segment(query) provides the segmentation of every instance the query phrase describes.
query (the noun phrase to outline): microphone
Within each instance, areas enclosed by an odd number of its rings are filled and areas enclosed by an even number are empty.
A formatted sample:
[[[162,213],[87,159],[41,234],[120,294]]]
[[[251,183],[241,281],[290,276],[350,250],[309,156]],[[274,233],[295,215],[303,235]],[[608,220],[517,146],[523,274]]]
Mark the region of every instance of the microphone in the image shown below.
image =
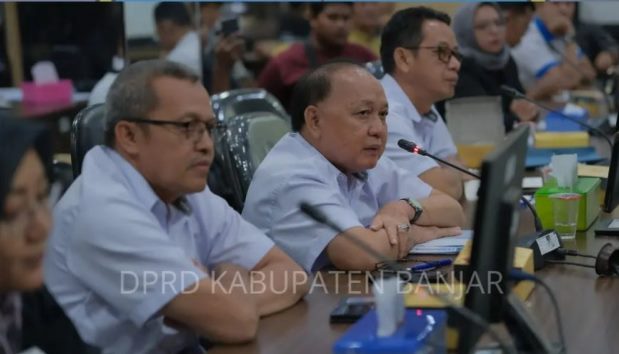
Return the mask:
[[[376,251],[363,241],[354,237],[349,233],[343,230],[328,217],[316,207],[309,204],[308,202],[302,201],[299,205],[300,210],[305,214],[317,222],[326,225],[338,233],[338,235],[345,237],[368,254],[382,262],[386,265],[388,269],[398,274],[404,269],[394,261]],[[478,326],[488,333],[499,345],[505,353],[516,353],[516,350],[510,344],[505,342],[483,317],[467,308],[456,304],[450,299],[437,292],[429,292],[430,295],[438,298],[442,301],[446,303],[448,307],[461,316],[472,323]]]
[[[478,175],[470,171],[455,164],[449,162],[434,155],[429,153],[421,148],[415,143],[404,139],[400,139],[397,143],[400,148],[409,152],[420,155],[428,157],[468,175],[481,180],[481,176]],[[521,196],[521,200],[528,208],[531,212],[534,218],[534,223],[536,232],[539,232],[543,231],[542,223],[536,211],[527,199]]]
[[[554,109],[529,98],[524,94],[516,89],[507,85],[501,85],[500,89],[503,94],[510,97],[514,99],[522,99],[527,101],[545,110],[556,114],[562,118],[577,124],[583,127],[601,137],[609,144],[611,151],[613,147],[613,144],[603,131],[591,125],[574,118],[560,111]]]

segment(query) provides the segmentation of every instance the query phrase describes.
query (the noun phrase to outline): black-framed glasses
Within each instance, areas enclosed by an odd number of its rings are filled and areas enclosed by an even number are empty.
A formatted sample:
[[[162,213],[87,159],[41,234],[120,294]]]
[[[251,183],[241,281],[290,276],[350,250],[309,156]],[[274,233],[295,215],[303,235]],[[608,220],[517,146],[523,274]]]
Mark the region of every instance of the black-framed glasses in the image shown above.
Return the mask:
[[[205,132],[208,132],[209,136],[211,136],[213,130],[219,125],[214,121],[209,121],[193,120],[184,122],[165,120],[139,118],[133,117],[135,118],[126,118],[124,121],[162,126],[168,125],[175,127],[183,133],[187,139],[196,142],[200,141],[203,137]]]
[[[412,47],[414,46],[408,47],[404,46],[402,47],[411,50],[416,50],[423,49],[432,50],[437,56],[440,61],[446,64],[448,64],[453,56],[458,62],[462,62],[463,56],[460,52],[454,49],[450,48],[446,45],[438,45],[436,46],[420,46]]]

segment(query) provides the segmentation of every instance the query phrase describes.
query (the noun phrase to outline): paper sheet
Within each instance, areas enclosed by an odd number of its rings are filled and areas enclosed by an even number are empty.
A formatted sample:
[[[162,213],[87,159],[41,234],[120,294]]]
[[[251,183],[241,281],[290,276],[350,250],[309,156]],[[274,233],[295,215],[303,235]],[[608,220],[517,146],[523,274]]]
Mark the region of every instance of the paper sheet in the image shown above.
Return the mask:
[[[460,235],[440,238],[416,245],[411,249],[410,254],[455,254],[459,252],[468,240],[472,239],[473,234],[472,230],[463,230]]]
[[[609,170],[609,166],[592,165],[582,164],[577,164],[577,172],[578,176],[591,177],[608,178]]]

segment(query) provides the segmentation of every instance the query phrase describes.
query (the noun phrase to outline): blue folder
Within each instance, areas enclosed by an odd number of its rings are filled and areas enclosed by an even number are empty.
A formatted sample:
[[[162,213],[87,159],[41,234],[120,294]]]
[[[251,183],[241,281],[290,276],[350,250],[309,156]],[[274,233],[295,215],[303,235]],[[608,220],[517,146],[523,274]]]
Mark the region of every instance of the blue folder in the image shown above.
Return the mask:
[[[602,156],[599,156],[593,147],[570,148],[544,149],[528,148],[525,164],[527,168],[532,168],[549,165],[551,157],[556,154],[577,154],[578,162],[585,163],[591,163],[603,160]]]

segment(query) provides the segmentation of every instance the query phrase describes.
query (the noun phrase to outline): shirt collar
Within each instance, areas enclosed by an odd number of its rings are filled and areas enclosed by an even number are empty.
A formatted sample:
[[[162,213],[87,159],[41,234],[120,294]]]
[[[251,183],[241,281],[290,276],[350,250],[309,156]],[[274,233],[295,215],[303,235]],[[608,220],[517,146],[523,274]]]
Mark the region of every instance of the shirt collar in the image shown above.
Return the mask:
[[[394,78],[389,74],[385,74],[381,81],[390,105],[389,109],[396,108],[392,106],[396,103],[401,106],[404,110],[404,114],[409,118],[418,124],[421,120],[421,116],[415,107],[410,99],[403,90]]]
[[[547,43],[548,43],[555,39],[555,37],[550,31],[548,28],[538,16],[535,16],[534,20],[534,24],[538,29],[541,35]]]
[[[148,182],[139,171],[138,171],[123,157],[114,150],[107,147],[101,147],[125,177],[131,189],[135,194],[137,198],[148,210],[152,211],[159,203],[163,206],[167,205],[156,194]],[[188,201],[185,197],[181,197],[171,205],[185,214],[191,214],[192,209]]]

